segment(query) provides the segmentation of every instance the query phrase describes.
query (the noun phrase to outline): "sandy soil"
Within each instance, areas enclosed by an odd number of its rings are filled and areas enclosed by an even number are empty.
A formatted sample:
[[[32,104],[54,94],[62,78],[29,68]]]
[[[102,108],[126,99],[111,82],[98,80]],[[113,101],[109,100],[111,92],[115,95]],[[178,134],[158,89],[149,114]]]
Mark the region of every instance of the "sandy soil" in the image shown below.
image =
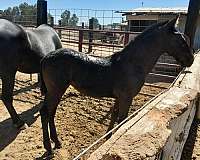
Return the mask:
[[[109,123],[110,115],[110,109],[114,102],[114,100],[110,98],[96,99],[89,97],[83,96],[71,87],[66,92],[61,101],[58,107],[56,117],[56,124],[59,136],[62,141],[63,148],[55,151],[55,155],[54,160],[72,159],[96,140],[100,138],[105,133]],[[0,100],[0,160],[18,160],[45,159],[45,151],[42,142],[42,133],[40,117],[38,112],[42,103],[43,97],[41,97],[39,89],[35,84],[36,80],[36,75],[33,76],[33,80],[31,82],[28,74],[17,73],[14,95],[14,104],[15,108],[22,118],[30,126],[24,130],[18,131],[13,127],[6,109]],[[198,137],[195,141],[187,142],[191,145],[195,146],[193,150],[194,154],[190,154],[187,150],[185,156],[182,160],[189,159],[197,159],[200,157],[199,152],[200,140]],[[147,101],[152,97],[140,95],[135,98],[129,114],[142,106]],[[158,94],[161,90],[153,87],[143,87],[142,92],[153,94]],[[194,126],[193,139],[195,139],[197,134],[200,136],[199,122],[195,122]],[[99,143],[93,150],[99,146]],[[191,146],[187,147],[191,150]]]

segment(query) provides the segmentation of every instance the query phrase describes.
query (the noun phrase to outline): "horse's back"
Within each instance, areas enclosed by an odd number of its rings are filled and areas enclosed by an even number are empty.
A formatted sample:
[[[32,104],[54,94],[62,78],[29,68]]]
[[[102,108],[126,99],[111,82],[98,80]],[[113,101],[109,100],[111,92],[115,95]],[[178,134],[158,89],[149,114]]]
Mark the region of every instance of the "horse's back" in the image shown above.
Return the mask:
[[[57,62],[67,63],[69,65],[75,65],[79,66],[83,68],[86,67],[87,69],[90,68],[90,70],[94,70],[97,68],[105,68],[110,67],[111,63],[108,59],[100,57],[96,57],[88,55],[84,53],[78,52],[72,49],[66,48],[62,48],[55,51],[49,53],[45,56],[44,60],[49,61],[49,63],[57,63],[53,61],[56,59]]]
[[[26,36],[26,35],[23,29],[15,24],[9,21],[4,19],[0,19],[0,70],[2,70],[2,68],[6,66],[4,64],[16,65],[14,64],[18,63],[19,58],[18,54],[22,54],[19,52],[27,47]]]
[[[45,55],[50,52],[63,47],[62,46],[62,45],[59,37],[54,29],[47,25],[41,25],[34,30],[27,30],[28,35],[30,40],[30,42],[32,45],[33,50],[38,50],[44,55]]]
[[[55,83],[58,86],[65,86],[64,83],[69,83],[84,94],[97,97],[112,96],[113,94],[113,81],[112,76],[111,65],[107,59],[99,58],[94,57],[86,55],[87,54],[77,52],[71,49],[60,49],[55,51],[48,54],[42,61],[42,70],[44,81],[48,83],[47,85]]]
[[[5,38],[5,40],[11,40],[9,39],[13,38],[12,41],[15,37],[16,38],[20,36],[23,36],[23,29],[15,24],[5,19],[0,19],[0,36],[1,40],[3,38]]]

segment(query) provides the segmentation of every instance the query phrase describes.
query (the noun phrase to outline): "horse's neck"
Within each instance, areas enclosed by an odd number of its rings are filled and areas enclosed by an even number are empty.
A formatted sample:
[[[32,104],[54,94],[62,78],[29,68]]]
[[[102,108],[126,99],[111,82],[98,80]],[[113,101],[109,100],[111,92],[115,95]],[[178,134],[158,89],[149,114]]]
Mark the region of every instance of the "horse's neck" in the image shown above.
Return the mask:
[[[145,40],[145,39],[141,42],[131,42],[134,44],[130,44],[129,49],[125,52],[127,52],[127,58],[129,62],[132,62],[133,66],[133,67],[137,66],[143,69],[144,74],[147,75],[153,68],[160,56],[163,52],[162,46],[160,45],[161,43],[158,44],[156,40],[154,39],[149,39]]]

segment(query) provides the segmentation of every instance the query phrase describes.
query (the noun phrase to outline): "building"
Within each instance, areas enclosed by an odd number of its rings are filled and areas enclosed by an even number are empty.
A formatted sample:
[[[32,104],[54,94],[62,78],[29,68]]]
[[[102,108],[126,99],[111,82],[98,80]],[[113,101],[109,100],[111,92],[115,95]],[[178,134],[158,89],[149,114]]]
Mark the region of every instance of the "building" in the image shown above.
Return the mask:
[[[184,32],[185,25],[187,16],[187,9],[186,7],[172,8],[147,8],[141,7],[143,8],[138,8],[128,11],[123,12],[123,16],[126,16],[126,20],[128,21],[128,30],[130,31],[137,32],[141,32],[147,27],[152,24],[167,20],[173,19],[174,18],[178,15],[180,15],[180,17],[176,25],[177,30],[181,31],[179,32]],[[196,49],[200,48],[200,17],[199,15],[197,28],[194,43],[194,48]],[[133,35],[129,37],[132,39],[137,35]]]

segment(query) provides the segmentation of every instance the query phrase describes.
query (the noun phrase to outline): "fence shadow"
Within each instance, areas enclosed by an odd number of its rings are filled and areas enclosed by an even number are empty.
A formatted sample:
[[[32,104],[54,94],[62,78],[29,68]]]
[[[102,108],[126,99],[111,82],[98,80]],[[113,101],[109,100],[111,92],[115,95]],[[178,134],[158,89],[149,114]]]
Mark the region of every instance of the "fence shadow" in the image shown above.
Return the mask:
[[[29,90],[34,89],[38,87],[39,87],[39,83],[37,82],[33,84],[28,85],[30,86],[26,86],[24,87],[21,83],[20,86],[21,86],[20,89],[13,91],[13,95],[18,95],[19,93],[31,91]],[[18,83],[22,81],[17,80],[14,82],[20,84]],[[24,83],[23,80],[22,83]]]
[[[195,142],[195,141],[197,137],[198,128],[200,124],[200,120],[199,120],[195,118],[190,129],[190,131],[186,142],[184,147],[182,155],[181,160],[191,160],[193,159],[192,156],[194,148]]]

